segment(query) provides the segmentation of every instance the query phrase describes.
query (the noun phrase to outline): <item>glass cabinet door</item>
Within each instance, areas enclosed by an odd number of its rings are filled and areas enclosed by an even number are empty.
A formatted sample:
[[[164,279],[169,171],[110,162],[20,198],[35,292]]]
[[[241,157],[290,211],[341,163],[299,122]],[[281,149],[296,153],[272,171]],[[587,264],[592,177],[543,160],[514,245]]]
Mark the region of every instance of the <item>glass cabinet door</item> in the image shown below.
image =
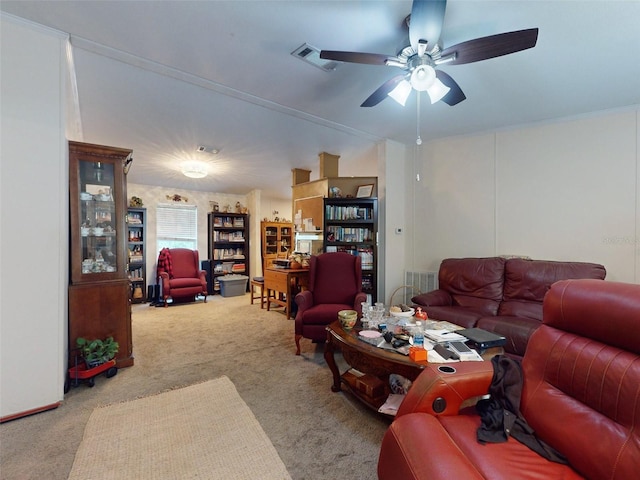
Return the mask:
[[[126,278],[125,237],[125,218],[126,214],[125,201],[125,181],[123,169],[123,162],[130,151],[82,144],[70,144],[70,206],[72,283],[89,282]]]
[[[82,159],[79,163],[79,176],[81,190],[79,194],[80,219],[82,220],[80,228],[82,257],[82,274],[110,272],[115,272],[121,263],[118,257],[117,244],[117,226],[114,222],[116,218],[116,213],[114,197],[114,165],[109,163],[86,161]]]

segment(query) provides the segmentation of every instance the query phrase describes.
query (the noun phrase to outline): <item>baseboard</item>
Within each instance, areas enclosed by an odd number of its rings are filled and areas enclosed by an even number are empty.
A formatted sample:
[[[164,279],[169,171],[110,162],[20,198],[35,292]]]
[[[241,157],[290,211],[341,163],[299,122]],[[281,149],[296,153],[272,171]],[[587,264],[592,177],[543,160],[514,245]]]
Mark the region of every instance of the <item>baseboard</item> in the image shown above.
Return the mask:
[[[21,418],[39,413],[57,408],[62,402],[56,402],[56,403],[21,412],[6,416],[0,418],[0,423],[3,423]]]

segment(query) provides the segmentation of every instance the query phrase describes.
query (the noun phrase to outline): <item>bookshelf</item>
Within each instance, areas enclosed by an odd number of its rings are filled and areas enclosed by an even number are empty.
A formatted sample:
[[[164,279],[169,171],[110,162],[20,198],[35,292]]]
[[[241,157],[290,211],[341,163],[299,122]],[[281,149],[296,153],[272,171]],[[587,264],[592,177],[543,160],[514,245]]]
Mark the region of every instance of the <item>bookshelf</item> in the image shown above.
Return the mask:
[[[213,294],[220,294],[220,277],[227,274],[236,274],[249,275],[249,214],[210,212],[208,216],[208,253],[211,264],[211,270],[210,274],[213,281]]]
[[[377,300],[377,198],[324,198],[324,216],[323,220],[324,226],[324,252],[336,252],[341,251],[360,256],[362,267],[362,289],[369,296],[372,303]]]

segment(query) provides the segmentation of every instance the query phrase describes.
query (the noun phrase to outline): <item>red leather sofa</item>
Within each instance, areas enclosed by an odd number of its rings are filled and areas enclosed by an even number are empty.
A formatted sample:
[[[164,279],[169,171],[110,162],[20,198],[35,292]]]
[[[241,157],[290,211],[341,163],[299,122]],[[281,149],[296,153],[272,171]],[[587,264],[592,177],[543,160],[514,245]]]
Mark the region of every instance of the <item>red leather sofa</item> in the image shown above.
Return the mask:
[[[602,265],[580,262],[563,262],[515,258],[489,257],[485,258],[453,258],[442,260],[439,271],[439,289],[412,297],[413,303],[422,307],[431,318],[448,321],[467,328],[476,327],[507,337],[505,352],[517,358],[523,357],[530,336],[539,326],[542,319],[542,302],[551,285],[558,280],[582,278],[605,279],[606,271]]]
[[[477,443],[477,430],[481,422],[473,407],[460,409],[462,400],[487,393],[493,375],[492,362],[464,362],[455,364],[457,372],[447,375],[439,372],[435,364],[426,368],[414,382],[382,442],[378,465],[378,476],[380,480],[439,479],[571,479],[578,478],[618,480],[637,478],[640,472],[640,285],[592,280],[566,280],[554,284],[544,300],[542,324],[533,334],[522,362],[523,383],[520,411],[537,436],[566,457],[569,465],[551,462],[511,437],[504,443]]]

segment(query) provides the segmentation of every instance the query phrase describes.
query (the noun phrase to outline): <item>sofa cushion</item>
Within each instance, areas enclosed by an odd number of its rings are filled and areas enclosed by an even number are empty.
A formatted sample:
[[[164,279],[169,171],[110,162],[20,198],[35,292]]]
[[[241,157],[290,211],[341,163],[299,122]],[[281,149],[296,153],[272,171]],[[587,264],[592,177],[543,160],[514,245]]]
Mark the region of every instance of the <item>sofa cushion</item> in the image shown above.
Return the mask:
[[[314,308],[306,310],[304,313],[304,323],[309,324],[326,326],[328,317],[338,321],[338,312],[342,310],[352,310],[355,306],[348,304],[326,303],[328,304],[317,304]]]
[[[173,274],[172,278],[193,278],[197,279],[199,275],[198,256],[198,252],[193,250],[181,248],[170,249],[171,260],[173,269]]]
[[[324,304],[342,304],[351,305],[356,294],[361,291],[361,261],[360,257],[341,252],[313,256],[310,261],[311,265],[309,290],[313,291],[313,301],[315,305]]]
[[[487,315],[493,315],[497,313],[499,303],[502,299],[503,292],[505,259],[498,257],[488,258],[453,258],[442,260],[439,271],[439,288],[449,292],[453,300],[453,305],[466,307],[483,312]]]
[[[606,274],[605,268],[601,265],[583,262],[563,262],[539,260],[528,260],[517,258],[506,260],[504,271],[504,290],[503,299],[498,310],[498,315],[507,316],[524,317],[542,321],[542,304],[545,295],[553,283],[560,280],[581,278],[604,279]]]
[[[509,479],[529,480],[556,479],[570,480],[583,478],[568,466],[548,461],[510,436],[506,443],[479,445],[475,432],[480,425],[480,419],[477,415],[435,416],[419,413],[411,413],[396,419],[389,428],[383,439],[378,465],[378,476],[381,480],[410,479]]]
[[[457,446],[486,479],[517,479],[521,480],[532,479],[582,479],[583,477],[573,470],[570,466],[549,461],[545,459],[525,445],[510,436],[506,443],[487,443],[483,445],[479,445],[476,432],[481,423],[480,417],[476,415],[439,416],[438,418],[442,425]]]
[[[193,278],[175,278],[170,280],[169,283],[172,289],[179,289],[193,287],[200,288],[198,289],[202,290],[202,283],[199,277]]]
[[[432,307],[422,306],[423,311],[427,313],[429,319],[434,320],[447,321],[461,326],[465,328],[471,328],[476,326],[477,321],[485,315],[482,311],[456,306],[457,307],[439,306],[430,306]]]
[[[502,316],[498,315],[493,317],[483,317],[478,320],[476,327],[504,336],[507,340],[507,344],[503,347],[507,353],[514,354],[523,357],[528,343],[530,335],[542,324],[537,320],[525,317],[507,316]]]

